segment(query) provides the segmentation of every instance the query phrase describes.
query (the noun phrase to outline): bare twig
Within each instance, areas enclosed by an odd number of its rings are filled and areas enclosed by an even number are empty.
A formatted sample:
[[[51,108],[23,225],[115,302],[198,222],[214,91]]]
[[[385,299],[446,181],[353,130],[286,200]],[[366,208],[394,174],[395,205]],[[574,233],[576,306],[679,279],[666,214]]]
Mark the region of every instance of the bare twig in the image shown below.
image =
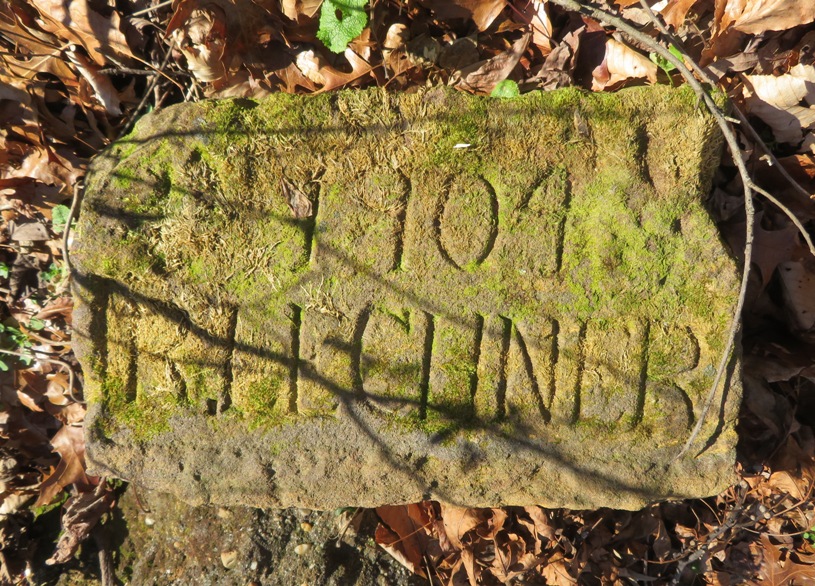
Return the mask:
[[[128,16],[135,17],[144,15],[157,10],[164,7],[172,4],[174,0],[166,0],[164,1],[152,6],[135,12]]]
[[[122,127],[118,137],[119,139],[128,132],[137,119],[139,114],[145,106],[148,99],[159,78],[159,74],[166,76],[163,71],[171,58],[172,52],[175,47],[175,39],[168,49],[164,60],[160,67],[156,70],[156,74],[152,77],[148,86],[144,92],[144,96],[136,108],[130,114],[127,121]]]
[[[740,485],[736,501],[729,511],[726,519],[722,522],[709,533],[704,543],[684,560],[679,561],[673,578],[670,582],[671,586],[677,586],[680,582],[685,568],[701,560],[722,537],[728,531],[741,528],[739,521],[745,509],[744,504],[744,490]]]

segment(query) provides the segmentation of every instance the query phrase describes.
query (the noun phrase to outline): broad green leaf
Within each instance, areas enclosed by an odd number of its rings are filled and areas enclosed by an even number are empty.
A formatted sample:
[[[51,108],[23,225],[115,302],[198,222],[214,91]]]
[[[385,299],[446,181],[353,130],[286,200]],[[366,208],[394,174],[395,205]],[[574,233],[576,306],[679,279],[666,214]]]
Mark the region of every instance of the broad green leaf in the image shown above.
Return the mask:
[[[45,327],[45,322],[39,318],[33,317],[29,320],[28,328],[32,330],[37,331],[43,330]]]
[[[64,205],[57,205],[52,210],[52,226],[55,233],[62,233],[64,230],[71,209]]]
[[[520,92],[518,84],[512,80],[503,80],[497,84],[491,93],[490,96],[494,98],[502,98],[511,99],[519,96]]]
[[[319,28],[317,36],[330,50],[338,54],[345,50],[349,42],[361,34],[368,22],[368,18],[365,8],[367,0],[325,0],[321,6]]]
[[[8,278],[10,273],[10,270],[7,264],[0,262],[0,278]]]

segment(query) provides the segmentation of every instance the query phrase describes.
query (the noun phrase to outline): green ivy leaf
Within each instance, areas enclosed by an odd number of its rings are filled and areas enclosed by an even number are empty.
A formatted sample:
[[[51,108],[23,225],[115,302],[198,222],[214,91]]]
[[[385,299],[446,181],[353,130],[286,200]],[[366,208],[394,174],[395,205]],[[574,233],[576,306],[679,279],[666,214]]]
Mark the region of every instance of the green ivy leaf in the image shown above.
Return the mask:
[[[368,22],[368,17],[365,11],[367,0],[324,0],[320,10],[320,21],[317,36],[332,52],[339,53],[343,52],[348,45],[348,43],[361,34]]]
[[[52,210],[52,227],[55,233],[63,233],[70,213],[70,208],[64,205],[57,205]]]
[[[514,80],[503,80],[497,84],[491,93],[490,96],[494,98],[501,98],[510,99],[518,97],[520,94],[519,86]]]

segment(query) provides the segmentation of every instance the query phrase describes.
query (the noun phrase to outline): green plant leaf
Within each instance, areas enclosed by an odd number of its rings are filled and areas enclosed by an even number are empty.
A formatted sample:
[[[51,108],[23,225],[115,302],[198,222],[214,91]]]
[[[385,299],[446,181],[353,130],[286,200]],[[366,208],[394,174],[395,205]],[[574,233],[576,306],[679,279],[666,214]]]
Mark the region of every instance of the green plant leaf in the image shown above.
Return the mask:
[[[320,21],[317,36],[332,52],[339,53],[343,52],[350,41],[360,35],[367,24],[368,18],[365,8],[368,0],[324,0],[320,10]]]
[[[64,230],[71,210],[66,205],[57,205],[52,210],[52,228],[55,233],[62,233]]]
[[[47,282],[53,282],[58,281],[62,278],[63,268],[55,263],[53,263],[45,270],[41,272],[41,278]]]
[[[4,360],[0,359],[0,371],[5,372],[9,371],[9,367]]]
[[[10,273],[10,270],[7,264],[0,262],[0,278],[8,278]]]
[[[656,53],[650,53],[649,55],[650,59],[668,75],[677,69],[675,66],[662,56]],[[669,52],[681,61],[684,59],[682,52],[673,44],[669,46]]]
[[[497,84],[491,93],[490,96],[494,98],[500,98],[511,99],[519,96],[520,92],[518,84],[512,80],[503,80]]]
[[[43,330],[45,327],[45,322],[39,318],[33,317],[29,320],[28,328],[32,330],[37,331]]]

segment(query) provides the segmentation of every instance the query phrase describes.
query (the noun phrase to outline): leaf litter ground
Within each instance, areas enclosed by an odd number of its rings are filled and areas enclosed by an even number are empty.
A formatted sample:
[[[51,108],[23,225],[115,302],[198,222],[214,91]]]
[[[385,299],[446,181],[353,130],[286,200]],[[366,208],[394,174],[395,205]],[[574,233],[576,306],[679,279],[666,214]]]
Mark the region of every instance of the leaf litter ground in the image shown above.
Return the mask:
[[[0,255],[0,291],[4,296],[0,330],[1,472],[0,583],[55,580],[36,560],[76,567],[78,545],[113,521],[123,485],[85,474],[80,370],[70,350],[71,306],[60,236],[74,192],[90,157],[130,128],[144,112],[177,102],[229,96],[260,97],[272,92],[312,93],[375,85],[394,92],[442,82],[472,93],[514,95],[514,83],[521,92],[575,85],[596,91],[613,91],[625,85],[682,82],[674,70],[599,22],[538,0],[415,0],[344,4],[315,0],[177,0],[170,4],[138,0],[116,7],[84,0],[67,3],[23,0],[0,5],[0,120],[0,209],[3,219]],[[639,512],[546,510],[540,508],[460,509],[429,502],[377,509],[376,541],[411,571],[437,584],[651,584],[806,584],[815,580],[815,510],[811,496],[815,473],[815,263],[790,220],[773,205],[759,203],[752,280],[743,319],[745,397],[740,420],[739,470],[742,482],[714,498],[658,504]],[[815,66],[815,11],[808,0],[670,0],[653,6],[676,35],[674,40],[711,74],[771,146],[781,165],[811,193],[815,190]],[[710,204],[723,236],[738,257],[744,246],[744,209],[737,172],[725,159]],[[757,181],[791,209],[810,232],[815,224],[815,204],[785,184],[746,132],[742,152]],[[636,0],[624,0],[605,6],[656,37],[647,15]],[[105,584],[117,560],[103,540],[94,539]],[[254,568],[259,580],[270,579],[272,568]],[[294,198],[294,214],[307,208]]]

